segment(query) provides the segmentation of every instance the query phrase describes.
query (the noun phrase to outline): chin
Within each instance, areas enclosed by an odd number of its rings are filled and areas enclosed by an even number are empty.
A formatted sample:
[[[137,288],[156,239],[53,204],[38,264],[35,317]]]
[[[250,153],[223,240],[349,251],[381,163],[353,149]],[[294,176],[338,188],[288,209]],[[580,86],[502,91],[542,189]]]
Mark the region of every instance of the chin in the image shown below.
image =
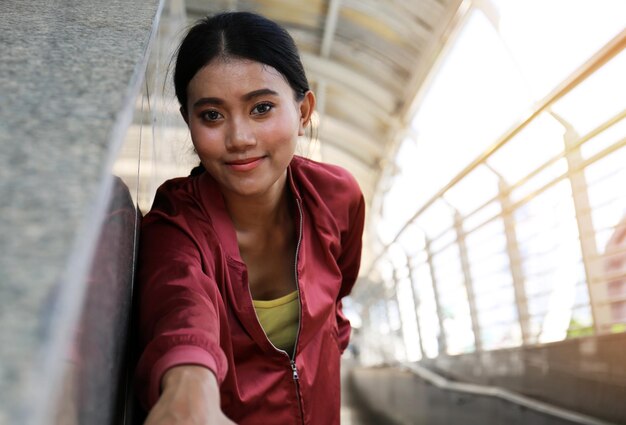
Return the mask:
[[[259,196],[267,192],[267,187],[261,187],[258,185],[234,185],[227,188],[228,191],[239,196],[244,197],[254,197]]]

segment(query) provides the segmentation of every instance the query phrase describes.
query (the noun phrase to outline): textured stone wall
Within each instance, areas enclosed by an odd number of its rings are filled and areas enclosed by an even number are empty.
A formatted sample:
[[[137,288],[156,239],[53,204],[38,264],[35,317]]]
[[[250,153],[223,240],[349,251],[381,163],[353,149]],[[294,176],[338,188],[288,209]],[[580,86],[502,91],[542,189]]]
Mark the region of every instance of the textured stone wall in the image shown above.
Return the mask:
[[[113,423],[120,410],[118,385],[124,385],[124,368],[127,352],[137,213],[128,185],[111,174],[134,116],[136,100],[144,81],[151,43],[154,39],[162,5],[159,0],[53,1],[16,0],[0,3],[0,225],[0,424],[30,424],[71,423],[92,424]]]

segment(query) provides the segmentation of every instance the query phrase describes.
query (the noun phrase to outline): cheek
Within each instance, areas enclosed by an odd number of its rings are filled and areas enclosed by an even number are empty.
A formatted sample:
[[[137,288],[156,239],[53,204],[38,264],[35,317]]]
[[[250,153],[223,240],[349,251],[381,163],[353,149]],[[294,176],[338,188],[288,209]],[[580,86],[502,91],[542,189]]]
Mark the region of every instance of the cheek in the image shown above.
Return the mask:
[[[265,140],[273,140],[282,143],[292,142],[295,144],[298,136],[299,124],[295,118],[290,114],[277,120],[268,121],[265,126],[264,124],[261,130]]]
[[[221,144],[222,136],[220,132],[216,130],[201,126],[192,126],[190,128],[190,134],[195,150],[199,153],[207,153],[219,151]]]

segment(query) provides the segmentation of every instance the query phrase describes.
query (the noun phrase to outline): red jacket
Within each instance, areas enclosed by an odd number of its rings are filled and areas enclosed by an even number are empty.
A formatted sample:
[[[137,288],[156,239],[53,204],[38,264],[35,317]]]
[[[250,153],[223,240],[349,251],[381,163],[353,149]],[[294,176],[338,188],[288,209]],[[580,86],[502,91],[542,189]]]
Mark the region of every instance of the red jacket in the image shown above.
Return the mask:
[[[144,407],[149,408],[158,400],[161,377],[167,369],[180,364],[204,365],[215,373],[220,385],[222,408],[226,415],[238,424],[340,424],[340,355],[349,342],[350,324],[341,311],[341,299],[349,293],[358,275],[364,218],[364,201],[357,183],[349,173],[338,167],[295,157],[288,168],[288,182],[296,198],[300,240],[297,255],[297,276],[300,293],[301,317],[294,364],[288,355],[272,346],[257,319],[248,286],[246,267],[239,254],[235,230],[227,212],[218,186],[209,174],[170,180],[158,189],[152,210],[145,217],[142,223],[138,278],[140,303],[140,334],[145,348],[139,362],[136,377],[137,391]]]

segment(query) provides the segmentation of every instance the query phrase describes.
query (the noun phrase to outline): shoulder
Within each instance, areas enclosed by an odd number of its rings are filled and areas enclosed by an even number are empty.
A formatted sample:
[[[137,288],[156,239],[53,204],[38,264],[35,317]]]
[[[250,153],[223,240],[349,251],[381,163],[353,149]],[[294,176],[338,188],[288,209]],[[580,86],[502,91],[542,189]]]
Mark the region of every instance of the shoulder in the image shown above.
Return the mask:
[[[298,184],[305,185],[307,189],[313,190],[323,196],[331,197],[334,195],[347,196],[359,198],[362,196],[359,184],[349,171],[337,165],[322,163],[298,156],[295,156],[291,164],[293,175]]]
[[[214,246],[216,239],[211,219],[205,212],[199,194],[199,187],[198,177],[183,177],[165,181],[157,190],[151,209],[142,220],[140,233],[142,258],[146,262],[146,256],[167,254],[169,259],[182,258],[191,261],[198,261],[199,255],[203,257],[209,255],[208,246]]]
[[[198,193],[197,184],[197,177],[180,177],[168,180],[161,184],[157,190],[150,210],[144,218],[142,225],[157,222],[163,222],[164,219],[169,222],[175,221],[180,224],[184,222],[195,221],[203,216],[201,204]]]
[[[340,166],[322,163],[295,156],[291,164],[292,173],[295,185],[298,189],[305,205],[312,211],[319,226],[327,221],[331,222],[343,233],[361,225],[360,223],[364,220],[365,206],[363,195],[355,178],[346,170]]]

